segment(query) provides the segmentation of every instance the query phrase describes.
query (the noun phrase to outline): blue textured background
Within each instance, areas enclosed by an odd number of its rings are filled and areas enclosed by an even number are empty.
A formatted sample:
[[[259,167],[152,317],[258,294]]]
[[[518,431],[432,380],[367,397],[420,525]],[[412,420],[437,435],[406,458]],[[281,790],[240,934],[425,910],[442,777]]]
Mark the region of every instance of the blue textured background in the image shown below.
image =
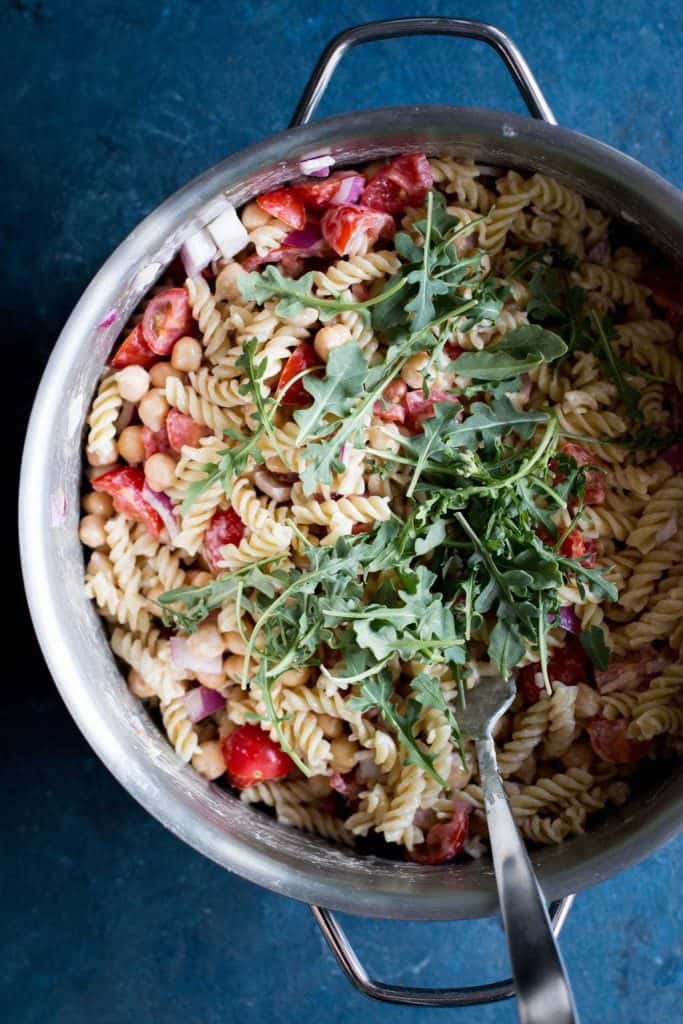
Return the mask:
[[[474,4],[351,2],[232,3],[41,0],[12,0],[0,12],[0,60],[3,72],[0,181],[3,258],[0,265],[3,351],[12,374],[1,440],[4,466],[16,466],[26,415],[45,359],[64,319],[97,267],[130,229],[169,193],[222,156],[284,127],[323,43],[343,27],[372,18],[421,13],[482,17],[509,31],[526,54],[561,123],[600,138],[635,156],[681,186],[683,17],[679,2],[495,2]],[[55,695],[20,601],[5,627],[10,667],[0,708],[2,736],[9,738],[0,863],[3,880],[0,1019],[28,1024],[143,1024],[296,1022],[316,1017],[337,1024],[361,1013],[368,1024],[456,1019],[466,1024],[514,1021],[513,1004],[461,1011],[421,1011],[364,1002],[342,979],[304,907],[266,893],[218,869],[178,842],[134,803],[95,759]],[[584,1023],[637,1024],[681,1019],[683,915],[679,878],[682,839],[638,868],[578,898],[562,939]],[[419,100],[522,109],[514,88],[492,52],[462,40],[379,43],[350,55],[332,84],[321,113]],[[506,970],[503,936],[496,920],[447,925],[349,921],[349,929],[363,958],[382,977],[421,984],[493,980]]]

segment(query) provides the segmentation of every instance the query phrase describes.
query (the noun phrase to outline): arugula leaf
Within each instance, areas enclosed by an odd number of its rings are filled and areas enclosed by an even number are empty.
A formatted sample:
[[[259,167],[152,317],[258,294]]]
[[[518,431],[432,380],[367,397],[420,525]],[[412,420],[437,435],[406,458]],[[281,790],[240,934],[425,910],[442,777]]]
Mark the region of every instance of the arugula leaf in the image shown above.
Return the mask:
[[[422,750],[414,735],[413,729],[419,714],[419,707],[415,702],[409,702],[405,713],[401,714],[392,702],[393,690],[391,679],[386,673],[382,673],[377,678],[361,681],[359,695],[349,699],[349,705],[352,710],[363,712],[377,708],[385,722],[395,731],[401,744],[406,752],[406,763],[417,765],[430,775],[442,788],[447,788],[447,783],[438,773],[434,767],[433,758]]]
[[[308,437],[327,433],[334,429],[335,423],[325,423],[326,416],[343,417],[352,411],[363,389],[368,366],[367,361],[356,341],[349,341],[348,343],[332,350],[327,361],[325,377],[321,379],[311,376],[304,379],[304,387],[314,399],[313,405],[297,411],[294,417],[300,428],[297,445],[301,446]]]
[[[607,644],[602,630],[598,626],[594,626],[587,629],[582,630],[579,638],[582,646],[593,666],[599,670],[603,671],[608,668],[611,655],[611,650]]]
[[[540,353],[547,364],[561,357],[567,353],[567,345],[559,335],[553,332],[534,324],[523,324],[507,332],[495,347],[496,352],[505,352],[523,359],[532,353]]]
[[[544,362],[551,362],[565,354],[567,350],[566,344],[559,336],[536,325],[523,325],[508,332],[498,344],[480,351],[463,353],[450,364],[452,370],[461,375],[484,381],[504,381],[539,366]]]
[[[414,701],[423,707],[436,709],[444,715],[451,729],[452,736],[459,750],[463,767],[466,763],[466,757],[463,746],[461,733],[456,717],[446,700],[438,680],[427,672],[422,672],[411,680],[410,687],[412,696]]]

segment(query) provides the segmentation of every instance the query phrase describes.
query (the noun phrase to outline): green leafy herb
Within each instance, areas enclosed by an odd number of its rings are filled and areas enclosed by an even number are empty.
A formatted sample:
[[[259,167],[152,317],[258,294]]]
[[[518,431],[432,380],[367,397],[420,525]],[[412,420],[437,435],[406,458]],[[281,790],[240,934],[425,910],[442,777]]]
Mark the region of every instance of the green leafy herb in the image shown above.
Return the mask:
[[[606,643],[603,631],[599,627],[595,626],[581,631],[580,636],[580,641],[583,648],[594,667],[599,670],[603,671],[607,669],[611,655],[611,651]]]

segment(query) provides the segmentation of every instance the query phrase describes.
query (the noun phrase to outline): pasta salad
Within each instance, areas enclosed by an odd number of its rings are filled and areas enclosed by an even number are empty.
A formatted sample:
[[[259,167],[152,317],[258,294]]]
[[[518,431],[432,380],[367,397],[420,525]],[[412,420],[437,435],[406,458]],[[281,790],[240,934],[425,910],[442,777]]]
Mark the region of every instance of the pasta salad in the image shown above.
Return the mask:
[[[415,152],[356,170],[321,170],[260,196],[193,240],[140,307],[102,377],[88,417],[81,540],[89,551],[85,585],[109,629],[111,648],[127,669],[129,689],[154,712],[178,755],[208,779],[232,786],[242,800],[270,808],[280,821],[345,844],[398,851],[414,862],[434,864],[486,851],[486,826],[472,745],[457,726],[468,691],[496,674],[517,676],[518,696],[495,732],[500,768],[519,827],[528,841],[552,845],[584,831],[590,817],[625,802],[648,763],[678,755],[683,737],[683,539],[679,527],[683,496],[683,360],[675,347],[683,312],[670,272],[653,253],[558,180]]]

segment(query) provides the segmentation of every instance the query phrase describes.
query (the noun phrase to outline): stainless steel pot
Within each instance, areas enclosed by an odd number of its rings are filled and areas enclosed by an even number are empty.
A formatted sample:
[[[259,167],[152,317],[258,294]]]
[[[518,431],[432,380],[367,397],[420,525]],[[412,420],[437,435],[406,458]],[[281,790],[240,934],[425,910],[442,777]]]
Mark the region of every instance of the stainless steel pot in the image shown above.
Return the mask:
[[[31,417],[23,458],[20,501],[21,555],[30,609],[43,653],[70,712],[95,751],[127,790],[176,835],[216,862],[262,886],[313,905],[318,919],[342,967],[363,991],[380,999],[429,1005],[455,1005],[499,999],[514,994],[511,981],[465,990],[407,990],[370,981],[327,908],[363,915],[410,919],[460,919],[494,914],[497,904],[491,865],[482,861],[431,868],[363,856],[282,826],[206,782],[178,758],[130,694],[112,656],[101,622],[83,591],[83,557],[78,537],[81,442],[87,409],[99,375],[121,325],[188,235],[210,220],[218,197],[224,193],[236,206],[295,175],[301,159],[324,152],[349,165],[410,149],[452,154],[493,164],[543,171],[576,188],[602,208],[636,226],[669,257],[683,259],[683,194],[635,161],[592,139],[559,127],[523,57],[508,38],[490,25],[439,17],[374,23],[341,34],[322,55],[289,130],[225,160],[180,190],[156,210],[117,248],[86,290],[64,328],[45,371]],[[412,34],[448,34],[484,40],[503,57],[534,119],[493,111],[447,106],[412,106],[369,111],[307,124],[341,56],[359,42]],[[557,900],[610,876],[648,855],[683,828],[683,777],[664,782],[587,834],[558,847],[534,852],[533,860],[546,897]],[[116,325],[97,327],[112,307],[120,313]],[[555,908],[556,929],[560,927],[569,904],[567,898]]]

